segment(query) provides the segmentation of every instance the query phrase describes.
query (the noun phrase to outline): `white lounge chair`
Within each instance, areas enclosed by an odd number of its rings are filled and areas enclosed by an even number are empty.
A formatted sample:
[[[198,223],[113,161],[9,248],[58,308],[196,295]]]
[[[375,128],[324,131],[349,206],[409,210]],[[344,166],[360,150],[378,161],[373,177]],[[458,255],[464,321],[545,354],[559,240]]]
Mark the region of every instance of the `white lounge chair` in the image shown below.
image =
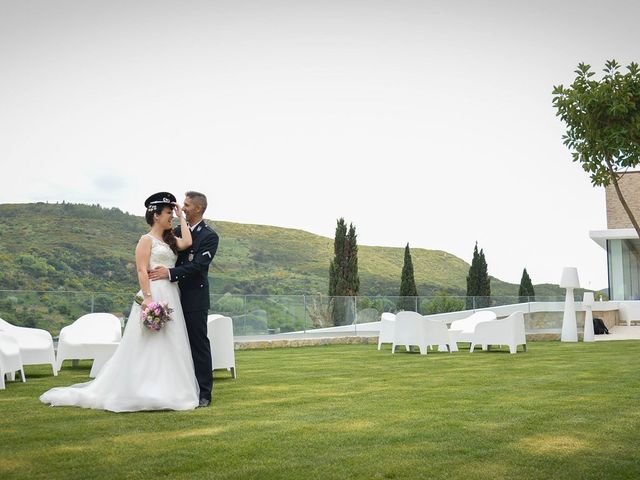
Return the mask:
[[[15,380],[15,372],[19,370],[23,382],[26,382],[23,366],[20,353],[20,348],[18,343],[13,336],[3,332],[0,332],[0,389],[5,389],[5,375],[10,380]]]
[[[456,341],[467,342],[471,342],[472,337],[476,327],[479,323],[489,321],[496,320],[497,316],[493,311],[479,311],[463,319],[452,321],[449,328],[456,333]]]
[[[404,311],[396,314],[394,339],[392,347],[392,353],[395,353],[395,349],[397,345],[405,345],[408,352],[411,345],[416,345],[420,348],[420,353],[426,355],[428,347],[443,344],[450,348],[451,342],[447,328],[445,323],[440,321],[428,319],[416,312]]]
[[[235,361],[234,341],[233,332],[233,323],[230,317],[213,314],[208,316],[208,324],[207,322],[208,331],[207,335],[209,339],[210,343],[212,358],[212,370],[222,369],[226,369],[230,371],[233,378],[237,377]]]
[[[483,310],[474,313],[467,318],[452,321],[449,328],[451,338],[454,343],[454,351],[458,351],[457,342],[472,342],[473,334],[477,325],[482,322],[495,320],[497,317],[493,311]],[[483,349],[486,349],[486,345],[483,345]]]
[[[428,344],[433,347],[437,346],[445,346],[448,352],[458,351],[455,347],[455,343],[451,338],[449,331],[445,322],[440,320],[431,319],[425,318],[425,333]]]
[[[23,365],[30,365],[47,364],[51,365],[53,371],[53,375],[57,377],[57,372],[52,335],[47,330],[32,328],[15,326],[7,322],[0,318],[0,331],[9,334],[14,337],[19,346]]]
[[[511,354],[516,354],[518,345],[523,345],[523,349],[526,353],[526,339],[523,312],[518,311],[503,319],[496,320],[480,323],[476,326],[471,343],[470,352],[473,352],[475,345],[479,344],[488,345],[488,350],[493,345],[508,345]]]
[[[120,319],[113,314],[105,313],[90,313],[79,318],[70,325],[63,328],[60,332],[56,361],[58,370],[62,367],[63,361],[70,359],[92,359],[93,363],[90,376],[95,377],[104,364],[114,353],[121,339],[121,328]]]
[[[390,312],[382,312],[380,320],[380,327],[378,343],[378,350],[380,350],[383,343],[393,343],[394,340],[395,322],[396,315]]]

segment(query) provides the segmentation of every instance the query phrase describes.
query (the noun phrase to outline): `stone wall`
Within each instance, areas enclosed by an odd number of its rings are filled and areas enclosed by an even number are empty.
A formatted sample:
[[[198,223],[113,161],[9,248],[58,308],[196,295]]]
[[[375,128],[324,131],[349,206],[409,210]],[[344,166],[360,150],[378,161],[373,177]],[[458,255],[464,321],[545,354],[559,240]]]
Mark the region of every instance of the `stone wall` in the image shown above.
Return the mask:
[[[633,228],[628,216],[618,198],[617,194],[612,184],[605,188],[606,197],[607,229]],[[624,197],[631,210],[638,220],[640,217],[640,172],[628,172],[619,179],[619,184]]]
[[[312,346],[342,344],[373,344],[377,345],[378,340],[378,336],[339,336],[335,337],[303,338],[264,340],[240,341],[235,341],[235,350],[261,349],[282,348]]]

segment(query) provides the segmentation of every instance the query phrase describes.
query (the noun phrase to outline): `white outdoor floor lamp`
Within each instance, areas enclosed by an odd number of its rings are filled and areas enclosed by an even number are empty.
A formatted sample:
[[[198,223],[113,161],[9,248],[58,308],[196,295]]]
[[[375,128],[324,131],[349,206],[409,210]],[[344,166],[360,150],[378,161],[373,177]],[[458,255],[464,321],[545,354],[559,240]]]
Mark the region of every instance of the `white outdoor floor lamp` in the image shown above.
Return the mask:
[[[592,310],[594,303],[594,292],[585,292],[583,298],[583,305],[585,309],[585,320],[583,334],[583,342],[595,342]]]
[[[579,288],[579,281],[577,269],[574,267],[564,267],[559,287],[566,289],[565,305],[562,325],[561,338],[561,342],[578,342],[574,297],[573,294],[573,288]]]

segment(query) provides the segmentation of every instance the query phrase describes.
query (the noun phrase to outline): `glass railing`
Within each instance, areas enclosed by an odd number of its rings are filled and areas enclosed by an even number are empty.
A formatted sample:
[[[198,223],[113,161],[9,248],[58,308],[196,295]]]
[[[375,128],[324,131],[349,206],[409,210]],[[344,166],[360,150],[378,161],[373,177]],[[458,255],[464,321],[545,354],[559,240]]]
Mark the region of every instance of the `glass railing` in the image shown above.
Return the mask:
[[[438,317],[450,321],[459,311],[473,311],[485,308],[497,309],[498,316],[506,316],[514,308],[525,312],[528,331],[539,329],[560,329],[564,297],[545,297],[525,298],[513,296],[471,297],[445,295],[410,297],[385,296],[330,297],[323,295],[252,295],[212,294],[210,312],[232,317],[235,336],[256,336],[302,332],[360,333],[369,331],[367,324],[379,321],[383,312],[397,313],[402,310],[412,310],[424,315],[446,314]],[[132,293],[44,291],[0,291],[0,318],[15,325],[47,329],[56,337],[61,329],[86,313],[99,312],[108,312],[120,317],[123,327],[128,320],[133,300]],[[574,299],[578,302],[582,299],[577,294]]]
[[[133,294],[120,292],[112,293],[79,292],[59,291],[12,291],[0,290],[0,318],[14,325],[46,329],[56,337],[60,329],[86,313],[99,312],[111,312],[119,318],[124,326],[133,302]]]

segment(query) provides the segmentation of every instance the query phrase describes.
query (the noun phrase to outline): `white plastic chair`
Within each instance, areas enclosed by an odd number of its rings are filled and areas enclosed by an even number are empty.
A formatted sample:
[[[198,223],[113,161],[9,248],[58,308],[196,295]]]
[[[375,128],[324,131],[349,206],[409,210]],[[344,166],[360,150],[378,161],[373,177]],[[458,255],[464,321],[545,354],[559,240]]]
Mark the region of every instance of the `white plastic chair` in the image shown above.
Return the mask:
[[[488,351],[491,345],[508,345],[511,354],[517,353],[517,345],[523,345],[523,349],[526,353],[526,339],[523,312],[518,311],[503,319],[480,323],[476,326],[471,343],[470,352],[472,353],[476,344],[488,345]]]
[[[394,338],[395,326],[395,314],[388,312],[382,312],[380,320],[380,327],[378,343],[378,350],[380,350],[383,343],[393,343]]]
[[[421,354],[427,354],[427,350],[430,345],[435,346],[440,344],[447,345],[450,352],[450,337],[445,323],[435,320],[428,319],[416,312],[406,311],[396,313],[396,318],[394,339],[392,347],[392,353],[395,353],[395,349],[397,345],[404,345],[409,352],[409,345],[418,345]]]
[[[448,352],[457,351],[457,348],[454,348],[455,342],[452,341],[449,331],[445,322],[440,320],[430,319],[422,317],[424,318],[424,333],[427,344],[431,346],[445,346]]]
[[[480,323],[495,320],[497,317],[494,311],[483,310],[474,313],[468,317],[451,322],[449,329],[450,335],[454,345],[454,350],[457,351],[457,342],[471,342],[476,326]],[[486,350],[487,346],[483,344],[482,348]]]
[[[213,314],[208,316],[208,321],[207,323],[208,331],[207,335],[209,339],[210,343],[212,358],[212,370],[222,369],[226,369],[230,371],[234,379],[237,378],[235,359],[234,341],[233,332],[233,323],[231,318],[221,315]]]
[[[419,345],[421,354],[422,353],[426,353],[426,345],[424,345],[425,351],[423,352],[423,346],[421,346],[422,334],[422,315],[416,312],[406,311],[400,311],[396,315],[394,334],[392,345],[392,353],[395,353],[395,350],[398,345],[404,345],[407,351],[410,351],[410,345]]]
[[[482,322],[496,320],[497,317],[494,311],[479,311],[474,313],[468,317],[459,320],[455,320],[451,322],[449,329],[456,332],[456,340],[463,342],[471,342],[472,336],[477,325]]]
[[[105,313],[90,313],[79,318],[70,325],[63,328],[60,332],[56,361],[58,370],[62,367],[63,361],[70,359],[92,359],[93,363],[90,376],[95,377],[104,364],[114,353],[121,339],[121,328],[120,319],[113,314]]]
[[[51,365],[53,371],[53,375],[57,376],[56,362],[52,336],[48,331],[41,329],[15,326],[7,322],[0,318],[0,331],[9,334],[14,337],[19,346],[23,365],[30,365],[47,364]]]
[[[15,372],[19,370],[23,382],[26,382],[23,366],[20,353],[20,348],[18,343],[13,336],[3,332],[0,332],[0,389],[5,389],[5,376],[6,376],[13,381],[15,380]]]

